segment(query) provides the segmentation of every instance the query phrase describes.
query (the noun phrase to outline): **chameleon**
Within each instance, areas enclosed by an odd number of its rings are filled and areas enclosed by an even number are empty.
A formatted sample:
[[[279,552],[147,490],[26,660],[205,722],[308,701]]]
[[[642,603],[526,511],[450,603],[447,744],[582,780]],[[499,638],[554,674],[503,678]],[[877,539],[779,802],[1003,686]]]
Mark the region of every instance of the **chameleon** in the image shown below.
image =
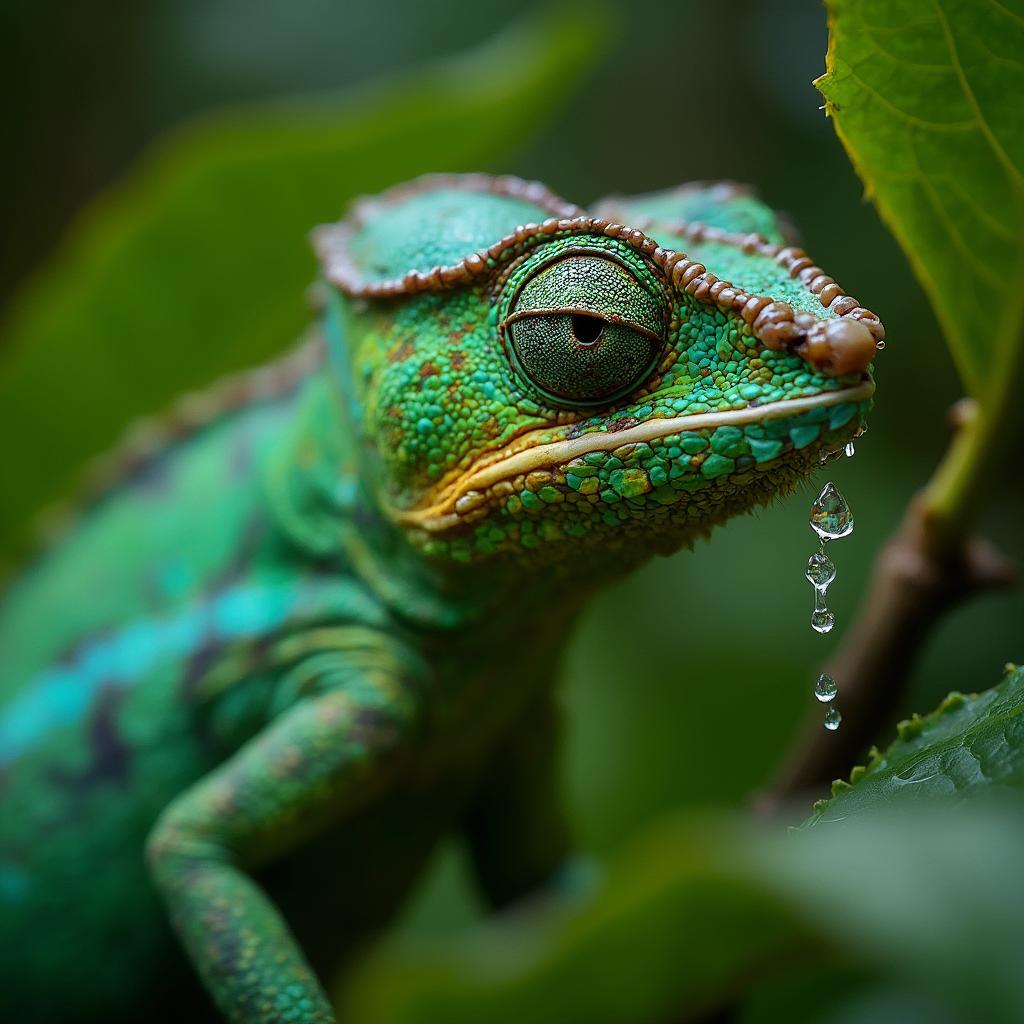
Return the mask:
[[[535,182],[475,174],[428,176],[354,203],[345,219],[316,229],[318,317],[297,351],[188,398],[113,454],[63,532],[27,563],[6,589],[0,615],[0,1007],[5,1021],[228,1020],[242,1024],[334,1021],[325,983],[393,919],[442,836],[463,838],[483,901],[498,909],[560,880],[573,853],[558,781],[558,660],[580,611],[594,591],[649,559],[695,543],[719,523],[786,493],[863,429],[874,391],[872,368],[884,326],[790,241],[787,222],[741,185],[707,182],[578,208]]]

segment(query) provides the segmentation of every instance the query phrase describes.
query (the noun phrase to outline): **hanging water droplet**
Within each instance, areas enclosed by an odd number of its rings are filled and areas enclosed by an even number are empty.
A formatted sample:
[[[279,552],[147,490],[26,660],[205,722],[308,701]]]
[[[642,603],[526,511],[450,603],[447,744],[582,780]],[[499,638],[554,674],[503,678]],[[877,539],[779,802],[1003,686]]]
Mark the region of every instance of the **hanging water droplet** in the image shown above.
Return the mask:
[[[836,572],[834,563],[823,551],[811,553],[808,559],[805,571],[805,577],[817,588],[825,589],[835,580]]]
[[[811,625],[814,630],[822,634],[828,633],[834,628],[835,622],[833,613],[827,609],[822,610],[815,610],[812,614],[811,621]]]
[[[821,673],[818,678],[815,685],[814,690],[815,697],[822,703],[827,703],[833,700],[836,696],[838,692],[838,687],[834,679],[826,673]]]
[[[837,707],[831,705],[825,712],[823,725],[828,731],[834,731],[838,729],[842,721],[842,716]]]
[[[832,612],[827,608],[826,599],[826,587],[819,587],[815,586],[815,604],[811,619],[812,628],[822,634],[830,632],[834,626],[835,622]]]
[[[855,453],[855,445],[853,439],[845,445],[844,451],[846,458],[852,458]]]
[[[852,533],[854,526],[853,517],[846,500],[830,480],[823,488],[812,507],[809,519],[810,526],[823,541],[841,538]]]

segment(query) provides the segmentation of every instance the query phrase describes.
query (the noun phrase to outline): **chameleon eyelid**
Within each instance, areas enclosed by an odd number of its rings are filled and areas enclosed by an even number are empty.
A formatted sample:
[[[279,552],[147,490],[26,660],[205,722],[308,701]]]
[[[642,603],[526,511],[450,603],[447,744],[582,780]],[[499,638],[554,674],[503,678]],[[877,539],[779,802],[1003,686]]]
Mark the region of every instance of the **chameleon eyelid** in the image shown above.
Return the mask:
[[[643,335],[659,344],[664,343],[664,337],[631,319],[612,312],[599,312],[592,309],[576,306],[558,306],[515,310],[505,317],[500,325],[502,329],[513,323],[530,317],[558,315],[580,315],[602,320],[609,323],[625,327]]]

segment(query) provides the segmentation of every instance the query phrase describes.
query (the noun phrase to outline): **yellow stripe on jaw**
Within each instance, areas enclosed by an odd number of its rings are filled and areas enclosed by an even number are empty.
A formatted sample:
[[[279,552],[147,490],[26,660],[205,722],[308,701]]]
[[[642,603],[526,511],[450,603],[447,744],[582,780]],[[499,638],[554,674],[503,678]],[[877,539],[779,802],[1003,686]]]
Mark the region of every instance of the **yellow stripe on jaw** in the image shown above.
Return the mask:
[[[874,393],[874,381],[869,379],[855,386],[810,396],[732,410],[685,415],[662,419],[652,419],[617,432],[595,432],[521,448],[526,434],[516,439],[516,451],[504,457],[492,458],[481,468],[471,468],[445,488],[443,494],[429,506],[410,510],[391,510],[392,518],[400,524],[438,533],[459,524],[461,517],[455,510],[456,502],[469,492],[485,490],[498,482],[539,469],[562,464],[588,453],[656,439],[681,431],[714,428],[725,425],[742,425],[798,415],[814,408],[864,401]],[[546,428],[536,434],[550,434],[550,428]]]

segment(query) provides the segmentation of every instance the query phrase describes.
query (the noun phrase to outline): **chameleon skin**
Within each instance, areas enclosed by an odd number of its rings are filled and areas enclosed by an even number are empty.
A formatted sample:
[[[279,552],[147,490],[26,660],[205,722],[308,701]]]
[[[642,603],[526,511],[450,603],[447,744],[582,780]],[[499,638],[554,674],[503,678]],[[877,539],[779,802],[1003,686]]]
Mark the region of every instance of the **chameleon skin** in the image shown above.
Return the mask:
[[[140,460],[85,508],[72,529],[15,580],[0,611],[0,1010],[19,1022],[208,1019],[212,1003],[238,1024],[332,1021],[321,981],[393,916],[442,834],[464,834],[485,899],[498,907],[553,879],[571,851],[557,788],[558,709],[551,689],[573,620],[594,588],[652,556],[691,543],[717,523],[786,491],[862,428],[872,389],[867,370],[878,319],[838,312],[796,277],[804,258],[785,250],[778,219],[746,191],[714,185],[607,203],[647,234],[565,214],[569,205],[534,187],[475,177],[419,182],[362,205],[348,222],[321,232],[324,357],[284,386],[253,388],[251,395]]]

